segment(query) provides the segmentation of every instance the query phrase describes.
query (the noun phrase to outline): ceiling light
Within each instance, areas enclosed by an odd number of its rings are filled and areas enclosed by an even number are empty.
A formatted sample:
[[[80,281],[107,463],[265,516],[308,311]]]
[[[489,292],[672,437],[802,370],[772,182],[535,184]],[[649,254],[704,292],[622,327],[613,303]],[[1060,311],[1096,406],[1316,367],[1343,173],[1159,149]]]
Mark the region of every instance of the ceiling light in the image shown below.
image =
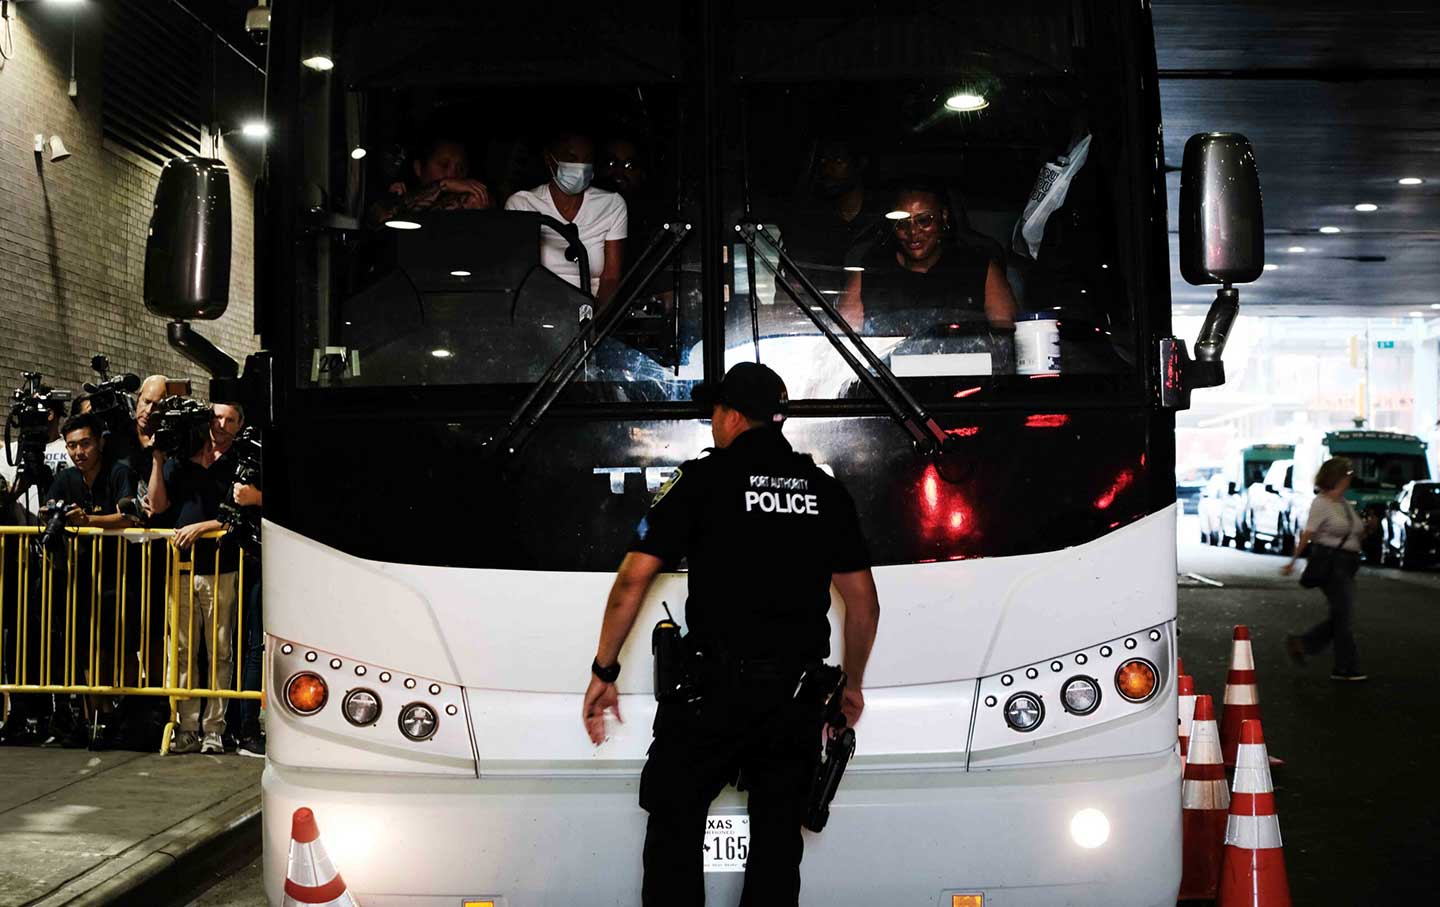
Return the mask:
[[[265,139],[269,137],[270,133],[270,128],[264,121],[258,120],[252,120],[243,123],[240,130],[243,135],[249,138],[256,139]]]
[[[1407,314],[1411,317],[1418,318],[1425,317],[1422,311],[1412,311]]]
[[[1430,308],[1436,310],[1440,310],[1440,303],[1435,303],[1430,305]]]
[[[862,272],[865,270],[862,266],[854,265],[847,265],[842,269],[848,272],[853,272],[857,273]]]
[[[1298,254],[1304,253],[1308,250],[1305,246],[1291,246],[1286,249],[1287,253]]]
[[[1358,212],[1367,213],[1378,211],[1378,205],[1371,203],[1361,203],[1354,205],[1354,210]]]
[[[450,276],[463,278],[471,276],[471,272],[467,270],[451,270]]]
[[[1273,271],[1278,270],[1280,266],[1277,264],[1271,263],[1267,263],[1262,267],[1266,271]]]
[[[318,54],[306,58],[301,62],[307,68],[317,72],[328,72],[334,68],[334,64],[333,59],[326,55]]]
[[[453,354],[447,349],[440,348],[432,350],[431,353],[432,357],[442,359],[450,358]]]
[[[981,110],[988,107],[988,100],[982,95],[966,92],[962,92],[951,96],[945,101],[945,106],[952,111],[965,112],[972,112]]]
[[[884,216],[885,218],[894,221],[907,220],[910,216],[909,212],[898,210],[894,210],[887,212]]]
[[[1417,177],[1406,177],[1398,179],[1399,185],[1410,186],[1421,185],[1425,181],[1421,178]]]
[[[397,219],[393,219],[385,222],[385,226],[393,229],[402,230],[417,230],[421,228],[420,224],[412,221]]]
[[[350,153],[350,157],[355,160],[361,160],[366,156],[367,151],[364,147],[356,146]]]
[[[1319,232],[1323,234],[1338,234],[1342,232],[1342,229],[1337,226],[1323,226],[1319,228]]]

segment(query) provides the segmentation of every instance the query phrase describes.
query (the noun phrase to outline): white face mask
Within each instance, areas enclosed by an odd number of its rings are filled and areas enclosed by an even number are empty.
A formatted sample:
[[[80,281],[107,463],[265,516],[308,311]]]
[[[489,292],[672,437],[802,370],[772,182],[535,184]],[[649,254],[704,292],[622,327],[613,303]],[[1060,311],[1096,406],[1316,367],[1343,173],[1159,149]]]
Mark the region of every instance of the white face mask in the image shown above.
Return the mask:
[[[568,195],[578,195],[583,193],[592,183],[595,165],[565,162],[556,162],[553,172],[554,182],[561,191]]]

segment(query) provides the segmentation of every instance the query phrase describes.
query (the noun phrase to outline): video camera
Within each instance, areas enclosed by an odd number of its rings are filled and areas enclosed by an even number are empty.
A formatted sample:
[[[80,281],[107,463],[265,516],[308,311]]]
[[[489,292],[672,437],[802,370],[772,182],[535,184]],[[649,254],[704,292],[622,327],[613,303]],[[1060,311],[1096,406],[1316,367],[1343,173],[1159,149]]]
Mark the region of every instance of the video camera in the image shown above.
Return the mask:
[[[157,402],[151,412],[150,424],[154,426],[153,438],[155,447],[173,459],[187,460],[203,449],[210,437],[210,429],[213,416],[213,407],[194,398],[170,396]]]
[[[66,525],[66,515],[70,506],[63,501],[49,500],[41,508],[41,516],[43,520],[43,528],[38,537],[38,543],[37,554],[39,549],[45,549],[54,552],[58,550]]]
[[[139,390],[142,381],[136,374],[126,373],[113,376],[109,374],[110,364],[108,358],[100,353],[91,358],[90,367],[99,377],[99,381],[85,384],[84,388],[90,401],[91,411],[101,419],[107,433],[113,437],[125,436],[133,419],[134,402],[131,396]]]
[[[235,461],[234,484],[249,485],[263,491],[262,443],[259,431],[255,426],[247,426],[239,434],[223,456]],[[218,518],[226,527],[229,532],[236,535],[242,547],[252,553],[258,553],[260,544],[260,520],[257,507],[239,507],[233,500],[231,489],[227,489],[226,501],[220,505]]]
[[[62,416],[72,396],[68,391],[59,391],[44,385],[40,372],[22,372],[23,384],[12,393],[13,403],[4,431],[7,462],[16,469],[13,487],[46,487],[52,479],[51,471],[44,463],[44,450],[50,439],[50,411],[57,408]],[[18,434],[18,455],[11,447],[12,434]]]

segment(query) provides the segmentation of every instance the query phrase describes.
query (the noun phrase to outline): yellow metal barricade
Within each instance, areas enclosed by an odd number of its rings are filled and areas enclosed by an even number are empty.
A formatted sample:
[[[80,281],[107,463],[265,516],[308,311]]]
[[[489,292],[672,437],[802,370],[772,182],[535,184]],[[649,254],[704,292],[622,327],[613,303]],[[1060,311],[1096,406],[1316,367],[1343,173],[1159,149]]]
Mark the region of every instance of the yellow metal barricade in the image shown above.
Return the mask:
[[[243,690],[246,584],[256,579],[250,556],[237,553],[237,570],[221,573],[218,553],[211,572],[196,574],[190,551],[176,549],[173,530],[138,529],[108,530],[67,527],[46,545],[40,527],[0,527],[0,694],[162,695],[170,699],[170,721],[163,735],[162,752],[167,750],[181,701],[206,698],[263,700],[263,689]],[[209,638],[195,639],[197,585],[209,601]],[[220,676],[220,657],[228,649],[234,669]],[[220,613],[227,607],[233,609],[233,627],[221,627]],[[209,667],[197,678],[195,669],[202,647]],[[199,540],[220,540],[223,530],[199,535]]]

